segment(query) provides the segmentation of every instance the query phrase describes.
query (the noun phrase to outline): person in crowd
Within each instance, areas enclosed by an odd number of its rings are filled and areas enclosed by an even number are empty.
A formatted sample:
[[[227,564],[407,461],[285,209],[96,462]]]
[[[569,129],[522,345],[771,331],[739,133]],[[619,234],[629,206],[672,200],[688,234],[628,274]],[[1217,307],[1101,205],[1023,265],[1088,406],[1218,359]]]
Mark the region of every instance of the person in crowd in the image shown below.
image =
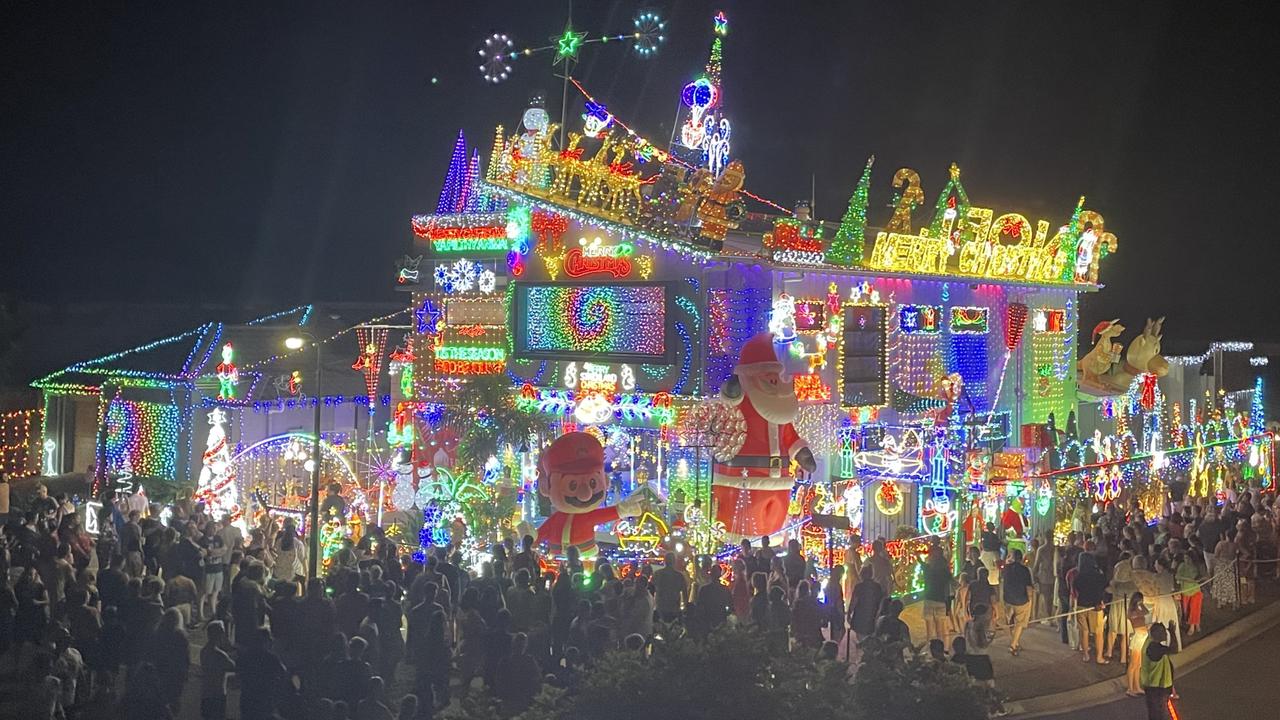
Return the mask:
[[[848,624],[859,643],[874,633],[880,605],[886,596],[883,586],[874,580],[874,570],[871,564],[866,564],[862,567],[860,581],[854,588],[850,599],[848,613]]]
[[[356,720],[396,720],[386,702],[386,690],[384,678],[380,676],[375,676],[370,679],[368,691],[364,697],[360,699],[357,708]]]
[[[751,578],[753,593],[750,606],[750,622],[753,626],[762,631],[768,631],[770,624],[768,586],[768,578],[765,572],[757,572]]]
[[[808,581],[802,581],[797,587],[796,595],[791,608],[791,623],[794,640],[798,646],[815,650],[820,647],[825,638],[822,636],[823,612],[821,607],[813,596]]]
[[[168,608],[164,612],[151,639],[150,647],[146,654],[147,659],[156,664],[158,685],[162,700],[176,714],[180,708],[180,701],[187,677],[190,664],[190,653],[189,644],[181,613],[175,608]]]
[[[786,555],[782,558],[789,596],[794,597],[798,584],[805,579],[806,560],[802,553],[802,547],[798,539],[793,539],[788,542]]]
[[[505,606],[511,616],[511,627],[514,632],[527,632],[533,624],[534,602],[535,598],[531,586],[530,572],[527,568],[521,567],[512,574],[512,586],[506,589],[504,596]]]
[[[541,688],[543,676],[538,664],[527,652],[528,638],[525,633],[520,632],[511,637],[510,651],[499,663],[495,677],[495,692],[501,703],[503,711],[509,716],[518,714],[529,708],[534,698]]]
[[[951,590],[951,577],[945,556],[939,544],[932,544],[927,555],[924,568],[924,587],[922,595],[922,613],[924,621],[926,639],[945,640],[949,632],[949,620],[947,612],[947,606]]]
[[[984,654],[971,654],[965,635],[959,635],[952,639],[952,651],[951,662],[963,666],[971,679],[989,687],[994,687],[994,673],[990,657]]]
[[[1032,615],[1039,618],[1047,618],[1054,615],[1055,554],[1056,549],[1050,532],[1046,532],[1033,540],[1033,552],[1031,560],[1031,570],[1036,587],[1035,602],[1032,611]]]
[[[1128,598],[1138,591],[1133,579],[1133,569],[1131,553],[1127,547],[1121,551],[1114,565],[1106,591],[1111,600],[1107,606],[1107,620],[1104,638],[1104,656],[1110,658],[1119,647],[1121,638],[1129,635],[1131,631],[1128,625]]]
[[[1223,534],[1213,547],[1205,543],[1205,548],[1214,547],[1212,556],[1206,555],[1209,566],[1209,571],[1213,577],[1212,592],[1216,607],[1220,609],[1227,606],[1234,607],[1238,602],[1237,566],[1238,550],[1236,543],[1236,531],[1232,528]]]
[[[496,675],[500,662],[511,652],[512,636],[510,629],[510,614],[505,608],[499,610],[484,639],[483,660],[483,676],[485,687],[491,691],[495,686]],[[586,615],[580,614],[575,622],[582,621],[583,630],[582,634],[585,639],[585,627],[591,623],[589,619],[591,604],[587,601],[583,601],[587,606]]]
[[[722,582],[722,570],[718,564],[712,564],[708,570],[708,583],[698,592],[697,607],[705,626],[710,630],[718,628],[724,624],[732,611],[734,601],[730,590]]]
[[[789,651],[789,633],[793,620],[792,611],[787,599],[786,587],[779,585],[771,585],[768,590],[768,628],[766,636],[771,652],[776,655],[784,654]]]
[[[1080,626],[1080,639],[1084,662],[1090,662],[1090,646],[1092,643],[1098,664],[1106,664],[1110,662],[1103,654],[1103,638],[1105,618],[1105,597],[1106,577],[1097,566],[1095,554],[1088,552],[1083,552],[1078,555],[1077,572],[1072,581],[1072,588],[1076,596],[1077,620]]]
[[[288,518],[283,522],[280,532],[275,535],[272,547],[274,558],[271,570],[274,580],[295,583],[305,577],[307,565],[306,544],[299,538],[296,523],[292,518]]]
[[[904,607],[902,602],[895,598],[887,598],[882,604],[880,615],[877,620],[875,634],[882,642],[902,644],[904,652],[910,655],[913,651],[910,630],[906,623],[900,617]]]
[[[687,579],[677,566],[677,559],[675,553],[667,553],[664,557],[663,567],[654,572],[653,579],[655,590],[655,606],[660,619],[664,622],[670,623],[679,618],[688,594],[688,583]]]
[[[838,644],[844,638],[846,631],[845,621],[846,613],[844,586],[845,565],[833,566],[823,591],[823,625],[828,628],[828,638]]]
[[[1023,554],[1021,550],[1015,549],[1010,552],[1009,561],[1003,568],[1000,586],[1002,593],[1003,605],[1011,632],[1011,638],[1009,650],[1012,655],[1017,656],[1021,649],[1021,638],[1030,621],[1034,584],[1030,570],[1023,562]]]
[[[1180,651],[1182,647],[1180,624],[1179,604],[1175,597],[1177,585],[1170,559],[1164,556],[1157,556],[1156,561],[1155,583],[1157,592],[1152,603],[1152,623],[1165,625],[1173,641],[1174,651]]]
[[[734,613],[740,623],[744,623],[749,620],[752,591],[750,581],[747,558],[739,557],[734,559],[731,565],[732,573],[731,593],[733,598]],[[743,539],[749,545],[750,541]]]
[[[417,695],[410,693],[405,695],[401,698],[396,716],[396,720],[426,720],[430,715],[420,715],[419,710],[419,700]]]
[[[141,663],[130,671],[128,675],[125,693],[122,703],[122,714],[126,720],[172,720],[175,716],[172,711],[165,703],[159,687],[159,678],[156,666],[150,661]],[[241,718],[247,720],[263,720],[267,715],[255,714],[251,711],[247,714],[242,711]]]
[[[184,627],[191,625],[193,610],[199,597],[196,584],[188,575],[178,574],[170,578],[165,585],[164,600],[166,607],[176,609],[181,615]]]
[[[1000,581],[1000,571],[1004,548],[1004,539],[996,530],[994,523],[987,522],[980,537],[981,559],[983,565],[987,568],[990,581],[994,585],[998,585]],[[999,609],[993,607],[996,611],[994,616],[1000,618]]]
[[[1148,720],[1164,720],[1168,719],[1167,708],[1174,685],[1174,669],[1170,655],[1172,651],[1167,645],[1168,636],[1164,626],[1156,624],[1151,626],[1141,651],[1141,662],[1139,668],[1139,681],[1145,698]]]
[[[447,706],[449,702],[449,672],[451,660],[450,649],[445,636],[446,615],[436,603],[427,622],[426,634],[421,638],[417,654],[417,666],[415,676],[415,690],[419,697],[423,699],[422,709]],[[464,684],[463,688],[464,694],[468,687]]]
[[[82,655],[72,644],[71,634],[60,625],[55,625],[51,633],[52,645],[52,673],[58,678],[60,691],[59,705],[68,713],[77,714],[79,700],[79,693],[82,688],[80,681],[85,672],[86,668]]]
[[[993,617],[989,614],[993,612],[995,597],[998,591],[989,581],[989,572],[985,565],[978,565],[976,578],[968,585],[967,600],[967,613],[970,619],[979,618],[989,624],[993,622]]]
[[[951,628],[957,632],[961,632],[970,618],[969,613],[969,595],[970,587],[976,577],[968,571],[962,571],[956,581],[955,593],[952,599],[950,616]]]
[[[624,638],[632,634],[638,634],[647,639],[652,633],[652,610],[651,599],[646,591],[638,591],[635,577],[629,577],[616,584],[620,591],[613,611],[606,608],[606,613],[616,620],[616,635]],[[643,614],[648,611],[647,621]]]
[[[1203,601],[1202,574],[1199,550],[1194,549],[1176,559],[1175,580],[1179,590],[1183,619],[1187,626],[1187,637],[1193,636],[1200,631]]]
[[[203,621],[215,616],[219,599],[225,586],[226,572],[229,560],[230,550],[225,544],[221,535],[215,532],[206,535],[205,548],[204,581],[195,615],[198,621]]]
[[[1082,551],[1079,534],[1073,531],[1068,533],[1066,545],[1057,549],[1056,555],[1058,564],[1056,569],[1057,581],[1058,606],[1062,612],[1059,620],[1060,638],[1062,643],[1078,647],[1078,643],[1074,642],[1071,636],[1078,626],[1069,611],[1073,610],[1075,594],[1071,582],[1075,575],[1079,556]]]
[[[885,596],[892,595],[895,589],[892,560],[888,553],[885,538],[877,538],[872,545],[872,553],[869,564],[872,570],[872,580],[881,586]]]
[[[1140,669],[1142,662],[1142,652],[1148,636],[1149,628],[1147,617],[1147,610],[1142,593],[1135,590],[1129,597],[1126,609],[1127,621],[1132,631],[1128,639],[1129,656],[1126,668],[1126,694],[1132,697],[1139,697],[1143,695],[1140,680]]]
[[[227,635],[224,623],[215,619],[205,627],[206,641],[199,654],[199,662],[201,670],[200,705],[201,720],[225,720],[227,708],[227,676],[235,672],[236,666],[230,655]]]
[[[240,720],[272,720],[278,706],[287,699],[288,672],[271,648],[272,639],[269,629],[261,627],[243,627],[238,631],[237,640],[240,646],[237,658],[237,674],[240,679]]]
[[[488,634],[488,626],[479,613],[479,589],[472,586],[463,593],[460,600],[458,623],[460,634],[456,657],[458,669],[462,680],[461,687],[463,694],[467,693],[474,678],[480,674],[485,654],[485,639]],[[568,638],[567,622],[564,639]],[[562,582],[566,584],[570,581],[562,577]]]

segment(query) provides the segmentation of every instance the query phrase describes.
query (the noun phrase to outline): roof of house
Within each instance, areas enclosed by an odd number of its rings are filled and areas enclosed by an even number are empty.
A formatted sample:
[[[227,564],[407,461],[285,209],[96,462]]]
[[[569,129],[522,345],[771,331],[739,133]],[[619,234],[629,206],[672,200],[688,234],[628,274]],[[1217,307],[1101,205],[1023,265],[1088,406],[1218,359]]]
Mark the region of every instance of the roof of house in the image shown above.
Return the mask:
[[[150,386],[216,386],[217,365],[222,362],[222,348],[228,343],[232,344],[233,360],[242,374],[250,376],[249,394],[262,377],[282,363],[289,363],[309,354],[311,340],[330,346],[342,338],[350,338],[349,354],[346,350],[340,355],[354,357],[359,351],[354,337],[358,326],[378,322],[406,311],[405,307],[394,305],[326,306],[322,308],[308,304],[245,320],[221,320],[209,321],[182,332],[87,360],[78,361],[34,381],[31,386],[51,391],[97,392],[105,382],[121,385]],[[292,335],[302,335],[307,342],[300,350],[286,350],[283,340]],[[344,375],[327,378],[340,384],[334,389],[345,389]]]

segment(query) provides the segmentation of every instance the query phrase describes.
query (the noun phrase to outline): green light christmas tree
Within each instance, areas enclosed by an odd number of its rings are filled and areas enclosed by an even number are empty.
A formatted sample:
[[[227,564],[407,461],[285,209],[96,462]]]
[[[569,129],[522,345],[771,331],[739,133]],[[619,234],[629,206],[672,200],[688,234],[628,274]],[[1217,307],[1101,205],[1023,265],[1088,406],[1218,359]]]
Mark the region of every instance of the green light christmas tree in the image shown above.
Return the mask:
[[[865,234],[867,222],[867,206],[871,172],[875,158],[873,154],[868,160],[827,254],[828,261],[834,264],[849,267],[861,264],[865,245]]]

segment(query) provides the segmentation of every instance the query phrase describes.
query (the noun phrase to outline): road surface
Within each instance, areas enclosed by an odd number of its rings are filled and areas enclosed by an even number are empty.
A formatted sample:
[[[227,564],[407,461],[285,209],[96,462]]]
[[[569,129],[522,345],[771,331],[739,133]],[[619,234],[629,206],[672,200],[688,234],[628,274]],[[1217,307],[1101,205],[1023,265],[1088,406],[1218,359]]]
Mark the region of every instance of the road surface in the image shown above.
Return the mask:
[[[1275,720],[1280,717],[1280,702],[1275,695],[1280,673],[1280,626],[1274,626],[1190,673],[1177,673],[1175,656],[1175,685],[1181,699],[1175,704],[1180,720]],[[1045,720],[1146,720],[1144,700],[1121,697],[1109,703],[1064,714],[1044,716]]]

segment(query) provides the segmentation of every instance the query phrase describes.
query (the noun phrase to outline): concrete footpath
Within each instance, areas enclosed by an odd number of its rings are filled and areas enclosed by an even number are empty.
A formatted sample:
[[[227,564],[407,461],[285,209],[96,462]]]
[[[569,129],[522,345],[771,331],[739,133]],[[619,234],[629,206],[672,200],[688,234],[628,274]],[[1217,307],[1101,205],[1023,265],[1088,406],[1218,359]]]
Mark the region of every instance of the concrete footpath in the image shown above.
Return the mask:
[[[1280,624],[1280,601],[1275,601],[1213,632],[1196,638],[1180,653],[1174,655],[1173,660],[1179,674],[1189,673],[1242,646],[1252,638]],[[1010,713],[1020,718],[1030,718],[1073,711],[1107,703],[1123,695],[1125,688],[1123,677],[1117,677],[1070,690],[1033,697],[1007,704]]]
[[[1107,702],[1123,695],[1125,666],[1116,652],[1110,663],[1105,665],[1082,661],[1082,654],[1062,642],[1055,620],[1053,627],[1034,622],[1023,634],[1021,653],[1015,657],[1008,652],[1009,635],[1007,630],[999,630],[989,649],[997,688],[1004,694],[1010,715],[1027,718],[1066,712]],[[1173,656],[1179,672],[1187,672],[1208,662],[1280,622],[1280,586],[1264,581],[1258,589],[1258,603],[1238,610],[1214,608],[1211,598],[1206,597],[1202,618],[1202,632],[1190,638],[1183,637],[1183,650]],[[902,616],[911,629],[913,643],[920,644],[926,639],[919,603],[907,607]]]

